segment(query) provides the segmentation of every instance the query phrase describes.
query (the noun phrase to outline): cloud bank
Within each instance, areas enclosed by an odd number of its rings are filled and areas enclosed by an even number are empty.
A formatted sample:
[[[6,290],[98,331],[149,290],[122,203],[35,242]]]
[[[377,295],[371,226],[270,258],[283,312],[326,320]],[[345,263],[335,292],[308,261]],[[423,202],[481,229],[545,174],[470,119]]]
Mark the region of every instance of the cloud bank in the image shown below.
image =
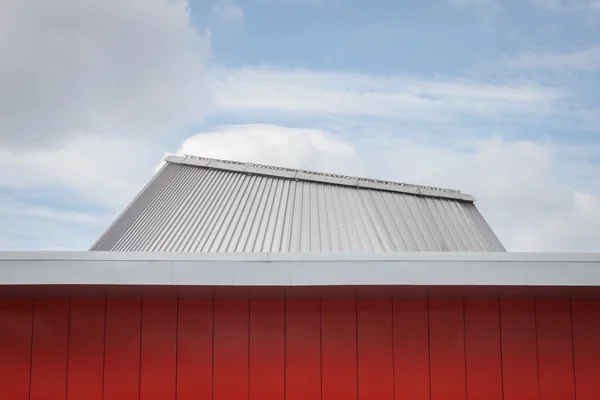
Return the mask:
[[[62,145],[71,136],[78,133],[100,134],[114,137],[131,136],[146,138],[166,133],[179,128],[188,121],[198,120],[205,112],[210,100],[207,79],[203,71],[210,52],[209,40],[191,26],[189,4],[182,0],[123,0],[113,3],[94,1],[62,0],[35,2],[7,0],[0,3],[0,139],[0,145],[14,148],[53,147]]]

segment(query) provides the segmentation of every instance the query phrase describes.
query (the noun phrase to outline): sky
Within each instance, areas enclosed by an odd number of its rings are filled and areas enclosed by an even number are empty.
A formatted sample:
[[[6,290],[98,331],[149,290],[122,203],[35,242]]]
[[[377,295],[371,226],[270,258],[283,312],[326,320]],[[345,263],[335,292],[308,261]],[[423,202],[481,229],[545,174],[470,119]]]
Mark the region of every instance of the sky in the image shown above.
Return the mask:
[[[475,197],[477,206],[509,251],[600,252],[600,0],[428,0],[418,1],[308,0],[51,0],[40,2],[5,0],[0,3],[0,250],[86,250],[147,182],[166,154],[186,154],[244,161],[458,189]]]

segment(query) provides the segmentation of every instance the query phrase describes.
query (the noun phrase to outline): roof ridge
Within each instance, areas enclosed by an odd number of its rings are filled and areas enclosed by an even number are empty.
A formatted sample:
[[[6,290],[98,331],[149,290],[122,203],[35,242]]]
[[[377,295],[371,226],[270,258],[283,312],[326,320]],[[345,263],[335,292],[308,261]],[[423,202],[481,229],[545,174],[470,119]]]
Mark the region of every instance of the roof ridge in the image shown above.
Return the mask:
[[[336,184],[388,191],[410,193],[424,196],[450,198],[466,201],[474,201],[473,197],[458,190],[422,185],[360,177],[338,174],[313,171],[246,162],[219,159],[189,155],[177,156],[171,156],[166,157],[167,162],[192,165],[220,169],[233,170],[239,172],[263,174],[284,178],[306,180],[332,184]]]

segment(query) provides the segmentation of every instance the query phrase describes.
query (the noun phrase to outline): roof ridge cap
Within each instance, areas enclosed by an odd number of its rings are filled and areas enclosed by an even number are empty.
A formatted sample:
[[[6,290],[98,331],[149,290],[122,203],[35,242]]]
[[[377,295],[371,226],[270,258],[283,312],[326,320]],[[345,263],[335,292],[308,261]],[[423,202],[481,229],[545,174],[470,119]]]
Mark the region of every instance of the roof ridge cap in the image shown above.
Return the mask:
[[[316,180],[323,183],[338,184],[361,187],[369,189],[375,189],[408,193],[432,197],[437,197],[454,198],[460,200],[473,202],[474,198],[470,195],[463,193],[459,190],[422,185],[353,176],[340,174],[321,172],[248,162],[219,159],[189,155],[181,156],[168,156],[165,161],[174,163],[187,164],[212,168],[223,169],[226,165],[237,166],[239,168],[231,169],[239,172],[254,173],[272,171],[272,175],[290,179]],[[277,174],[277,172],[287,172],[287,175]],[[251,171],[247,169],[255,169],[259,171]],[[193,160],[197,162],[190,163]]]

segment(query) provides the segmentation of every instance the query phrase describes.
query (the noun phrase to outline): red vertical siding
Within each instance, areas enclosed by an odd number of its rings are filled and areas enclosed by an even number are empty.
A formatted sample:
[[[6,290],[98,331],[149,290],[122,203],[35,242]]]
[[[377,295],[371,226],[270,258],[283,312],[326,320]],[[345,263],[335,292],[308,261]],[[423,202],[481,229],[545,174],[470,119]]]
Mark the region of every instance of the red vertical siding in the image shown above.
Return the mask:
[[[141,301],[137,299],[108,299],[106,306],[106,327],[105,350],[104,379],[104,399],[119,400],[139,399],[141,324]]]
[[[87,399],[85,400],[102,400],[104,367],[105,319],[105,309],[106,305],[104,299],[72,299],[70,306],[69,339],[67,386],[67,400]]]
[[[0,299],[0,389],[4,398],[18,400],[29,400],[30,371],[33,312],[33,299]]]
[[[20,400],[41,399],[144,399],[189,400],[193,399],[300,400],[376,399],[401,400],[472,399],[599,400],[598,363],[600,356],[600,299],[447,299],[289,298],[280,297],[267,299],[81,299],[0,299],[0,381],[3,397]]]
[[[393,344],[392,299],[358,299],[358,400],[394,400]]]
[[[357,399],[357,370],[356,299],[322,299],[322,400],[337,400],[341,399],[350,400]]]
[[[503,382],[504,400],[538,399],[538,379],[537,346],[534,300],[516,299],[503,299],[500,301],[501,323]]]
[[[429,339],[429,328],[428,305],[427,299],[394,299],[393,305],[394,363],[395,400],[430,400]]]
[[[64,400],[66,396],[67,380],[67,359],[69,339],[69,300],[61,299],[43,299],[34,301],[34,311],[30,391],[30,400]]]
[[[213,400],[248,399],[249,336],[249,304],[248,299],[219,299],[214,300],[214,385]]]
[[[178,310],[177,386],[177,400],[212,399],[213,389],[213,299],[180,299]]]
[[[573,299],[571,304],[572,308],[572,325],[573,331],[576,396],[577,400],[595,400],[600,399],[600,388],[599,379],[600,375],[598,372],[600,356],[600,300],[596,299]]]
[[[541,400],[575,400],[573,348],[571,325],[570,304],[568,299],[537,299],[536,304],[536,315],[539,373],[539,391]]]
[[[286,352],[285,356],[286,362],[285,374],[286,394],[286,400],[301,400],[312,399],[317,400],[321,399],[321,301],[317,299],[288,299],[286,301]]]
[[[503,396],[502,389],[502,380],[499,303],[497,299],[487,299],[481,300],[467,299],[464,306],[465,312],[465,328],[467,391],[468,399],[502,400]]]
[[[249,400],[283,400],[285,396],[285,299],[250,299],[250,306],[249,386]]]
[[[142,303],[141,359],[140,378],[140,400],[151,400],[174,399],[176,390],[176,357],[177,335],[177,299],[144,299]]]
[[[464,318],[463,311],[463,301],[459,299],[431,299],[429,303],[430,335],[431,400],[466,399],[466,394]]]

